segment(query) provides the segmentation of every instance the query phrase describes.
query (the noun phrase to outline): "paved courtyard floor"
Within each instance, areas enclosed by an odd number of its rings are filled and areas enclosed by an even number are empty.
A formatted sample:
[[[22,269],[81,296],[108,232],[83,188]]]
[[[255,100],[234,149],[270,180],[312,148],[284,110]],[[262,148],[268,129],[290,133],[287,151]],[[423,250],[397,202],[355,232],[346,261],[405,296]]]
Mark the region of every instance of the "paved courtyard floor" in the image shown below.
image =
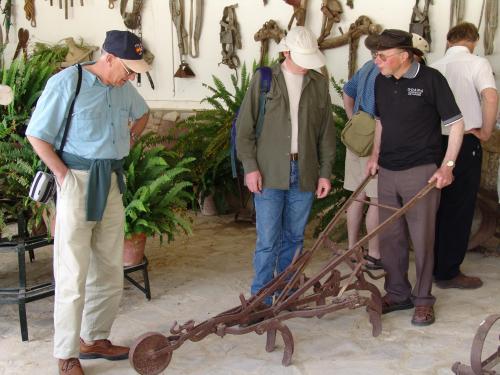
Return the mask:
[[[465,273],[481,276],[485,286],[475,291],[433,289],[436,298],[436,323],[428,327],[415,327],[410,324],[412,310],[400,311],[382,316],[382,334],[374,339],[365,309],[345,310],[327,315],[320,319],[294,319],[287,321],[295,341],[295,350],[290,367],[282,367],[283,342],[278,335],[276,351],[269,353],[265,352],[265,335],[250,334],[239,336],[228,335],[222,338],[211,334],[199,342],[186,342],[174,353],[165,374],[178,375],[317,375],[336,374],[340,375],[375,374],[452,374],[451,367],[455,360],[470,364],[470,349],[474,335],[481,321],[488,315],[500,312],[500,258],[497,251],[498,243],[493,243],[489,254],[469,252],[462,269]],[[238,296],[242,292],[247,295],[252,275],[252,256],[255,237],[254,226],[233,222],[232,216],[209,217],[195,216],[194,221],[194,233],[191,237],[179,236],[173,243],[160,245],[157,240],[148,240],[147,255],[149,259],[152,300],[148,302],[141,292],[126,281],[120,311],[112,331],[111,340],[119,344],[131,345],[136,337],[148,331],[157,331],[166,335],[174,321],[184,322],[190,319],[202,321],[239,304]],[[0,305],[0,375],[57,374],[56,363],[52,356],[53,315],[53,297],[27,304],[29,333],[29,342],[21,342],[16,305]],[[86,375],[103,374],[135,374],[127,361],[111,362],[103,360],[82,361]],[[35,261],[26,267],[30,282],[35,283],[50,279],[52,252],[49,247],[39,252]],[[7,254],[0,254],[0,287],[14,285],[16,280],[16,258]],[[315,255],[311,267],[313,271],[325,263],[332,255],[324,248]],[[487,342],[486,354],[491,354],[499,343],[500,323]],[[414,265],[413,260],[410,266],[410,280],[414,280]],[[375,283],[380,288],[384,287],[381,280]],[[306,245],[311,246],[313,240],[309,237]]]

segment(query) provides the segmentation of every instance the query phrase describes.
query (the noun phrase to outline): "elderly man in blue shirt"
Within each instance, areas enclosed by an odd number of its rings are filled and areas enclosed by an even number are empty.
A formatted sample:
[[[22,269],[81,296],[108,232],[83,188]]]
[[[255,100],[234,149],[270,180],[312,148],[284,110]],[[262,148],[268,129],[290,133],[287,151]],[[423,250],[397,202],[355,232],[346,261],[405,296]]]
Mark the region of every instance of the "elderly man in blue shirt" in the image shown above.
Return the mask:
[[[371,59],[363,65],[343,87],[343,100],[346,113],[349,119],[359,111],[364,111],[374,118],[375,108],[375,90],[374,92],[375,79],[379,73],[379,69]],[[364,179],[368,156],[364,157],[360,157],[347,148],[346,150],[344,189],[351,191],[355,191]],[[348,245],[350,249],[358,242],[361,223],[363,218],[364,204],[360,202],[353,202],[348,208],[346,217],[347,219]],[[369,242],[366,267],[372,270],[381,269],[379,248],[378,243],[378,238],[374,237]],[[373,231],[378,224],[378,206],[370,205],[367,212],[365,221],[367,230],[369,232]],[[377,180],[375,176],[368,184],[365,189],[358,198],[362,199],[369,198],[371,202],[377,204]],[[371,51],[376,49],[375,40],[377,39],[373,36],[368,36],[365,40],[366,47]]]
[[[78,71],[76,66],[65,69],[51,78],[40,98],[27,129],[26,134],[35,151],[55,175],[57,183],[56,225],[54,247],[54,274],[56,286],[54,308],[54,356],[58,359],[59,374],[84,374],[78,359],[104,358],[110,360],[127,359],[129,348],[112,344],[108,339],[120,302],[123,286],[123,261],[124,211],[121,195],[124,189],[123,172],[123,159],[128,155],[130,147],[146,126],[149,110],[144,100],[130,83],[137,73],[143,73],[151,68],[143,59],[143,47],[139,38],[129,31],[107,31],[101,57],[95,62],[83,64],[80,90],[75,102],[64,150],[58,153],[71,103],[74,97],[78,79]]]

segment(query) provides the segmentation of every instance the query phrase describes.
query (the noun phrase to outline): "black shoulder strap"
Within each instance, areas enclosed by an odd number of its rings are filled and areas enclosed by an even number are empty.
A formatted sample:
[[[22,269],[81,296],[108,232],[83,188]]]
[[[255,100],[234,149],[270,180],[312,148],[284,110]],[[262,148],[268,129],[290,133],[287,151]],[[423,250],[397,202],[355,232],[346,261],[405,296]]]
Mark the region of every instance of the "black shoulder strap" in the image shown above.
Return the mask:
[[[82,78],[82,68],[80,64],[77,64],[78,72],[78,78],[76,90],[75,95],[71,103],[63,135],[60,147],[59,146],[58,154],[61,154],[65,145],[68,133],[75,102],[78,95],[80,91]]]

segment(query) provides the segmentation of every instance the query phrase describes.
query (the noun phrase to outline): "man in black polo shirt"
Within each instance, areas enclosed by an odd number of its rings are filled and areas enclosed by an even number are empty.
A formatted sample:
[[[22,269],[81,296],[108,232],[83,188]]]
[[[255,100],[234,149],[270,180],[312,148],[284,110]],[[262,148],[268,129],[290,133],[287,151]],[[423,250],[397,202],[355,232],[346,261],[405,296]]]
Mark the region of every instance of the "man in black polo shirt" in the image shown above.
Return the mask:
[[[383,313],[415,307],[412,323],[420,326],[432,324],[435,320],[433,307],[435,300],[431,293],[434,256],[433,252],[436,214],[439,202],[441,188],[450,184],[454,178],[452,172],[462,139],[464,126],[461,113],[445,78],[436,70],[420,64],[414,59],[414,55],[421,55],[421,51],[413,47],[411,34],[401,30],[388,30],[380,34],[377,44],[377,52],[373,55],[381,73],[376,79],[375,86],[377,123],[373,151],[367,166],[368,173],[374,174],[379,170],[378,187],[379,203],[400,208],[429,182],[435,181],[437,189],[433,189],[402,217],[386,228],[379,237],[382,264],[386,272],[385,287],[387,293],[383,298]],[[409,233],[415,253],[416,281],[412,291],[407,275],[409,264]],[[441,123],[450,127],[449,145],[442,165],[441,136]],[[379,219],[381,223],[393,214],[392,210],[379,208]]]

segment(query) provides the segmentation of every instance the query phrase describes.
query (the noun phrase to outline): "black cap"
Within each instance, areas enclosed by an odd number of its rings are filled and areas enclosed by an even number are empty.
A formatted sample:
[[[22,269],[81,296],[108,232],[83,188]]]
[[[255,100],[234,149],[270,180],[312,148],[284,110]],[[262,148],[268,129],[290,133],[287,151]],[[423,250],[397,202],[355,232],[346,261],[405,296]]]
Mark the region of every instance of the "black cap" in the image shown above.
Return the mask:
[[[112,30],[106,33],[106,37],[102,48],[107,52],[123,60],[126,65],[136,73],[144,73],[150,69],[150,67],[144,60],[144,48],[140,39],[134,34],[128,31]]]
[[[394,29],[386,29],[379,35],[370,38],[370,48],[367,44],[368,49],[373,49],[378,51],[396,48],[408,50],[419,56],[423,56],[423,52],[413,46],[412,38],[412,34],[408,32],[402,30]],[[367,41],[365,41],[366,46]]]

